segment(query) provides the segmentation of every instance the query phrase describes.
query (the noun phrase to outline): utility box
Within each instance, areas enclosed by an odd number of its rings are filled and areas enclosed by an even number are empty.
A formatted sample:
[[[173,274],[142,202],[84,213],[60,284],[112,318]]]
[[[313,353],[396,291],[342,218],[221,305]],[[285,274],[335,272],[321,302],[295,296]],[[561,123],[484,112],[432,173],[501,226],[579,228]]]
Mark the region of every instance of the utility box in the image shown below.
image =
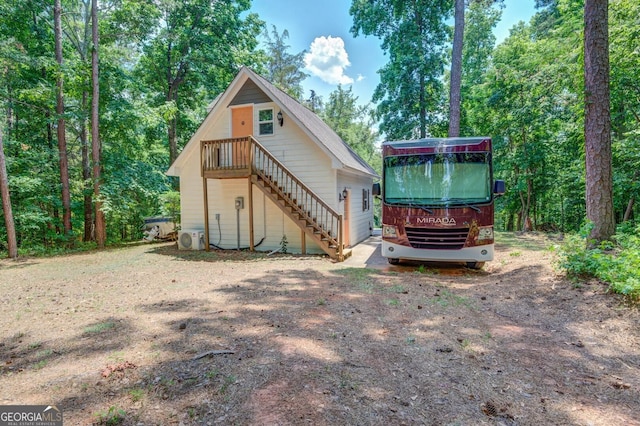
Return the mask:
[[[235,209],[238,210],[244,209],[244,197],[236,197],[235,200]]]

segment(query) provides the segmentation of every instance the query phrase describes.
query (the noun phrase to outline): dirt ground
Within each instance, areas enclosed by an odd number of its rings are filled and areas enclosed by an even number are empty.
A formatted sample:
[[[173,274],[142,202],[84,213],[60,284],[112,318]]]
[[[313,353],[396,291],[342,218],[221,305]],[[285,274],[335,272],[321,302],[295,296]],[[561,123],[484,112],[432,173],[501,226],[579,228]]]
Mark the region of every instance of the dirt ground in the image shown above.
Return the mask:
[[[499,234],[496,259],[479,272],[458,266],[408,264],[393,267],[380,260],[376,241],[355,248],[357,255],[341,264],[322,257],[270,256],[240,252],[181,252],[172,244],[143,245],[54,258],[0,262],[0,404],[54,404],[64,412],[65,425],[219,425],[640,425],[640,313],[597,282],[568,282],[551,268],[554,241],[543,236]]]

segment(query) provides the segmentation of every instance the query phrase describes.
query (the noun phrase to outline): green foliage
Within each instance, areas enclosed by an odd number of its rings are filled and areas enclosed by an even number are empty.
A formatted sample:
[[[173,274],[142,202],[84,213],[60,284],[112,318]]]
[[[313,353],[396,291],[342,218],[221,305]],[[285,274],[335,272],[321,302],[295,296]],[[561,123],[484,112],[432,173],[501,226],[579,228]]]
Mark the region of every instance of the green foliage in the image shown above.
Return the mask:
[[[601,253],[601,249],[591,250],[587,249],[586,239],[582,236],[578,234],[571,234],[566,237],[564,242],[558,251],[560,257],[558,263],[561,269],[565,270],[571,277],[582,277],[595,276],[598,265],[594,258]]]
[[[611,291],[627,296],[635,300],[640,299],[640,226],[634,227],[627,224],[619,227],[613,242],[603,242],[596,247],[590,248],[586,239],[587,231],[581,233],[568,236],[560,248],[558,264],[568,275],[575,278],[594,277],[608,283]]]
[[[358,98],[353,94],[352,87],[345,90],[338,84],[338,88],[329,95],[329,99],[326,103],[323,110],[319,113],[320,117],[363,159],[369,163],[381,175],[381,156],[376,144],[378,134],[374,129],[374,124],[372,113],[368,106],[361,106],[357,104]]]
[[[475,116],[483,114],[482,108],[477,107],[486,103],[484,98],[474,88],[483,83],[484,76],[489,67],[495,44],[495,37],[492,32],[501,17],[501,3],[478,1],[471,2],[465,15],[465,40],[463,50],[463,62],[461,92],[461,134],[465,135],[480,134],[488,134],[485,129],[474,129],[468,122],[472,121],[474,125],[481,127],[483,122],[481,118]]]
[[[579,58],[581,54],[580,25],[581,8],[574,5],[555,12],[536,15],[529,25],[521,23],[511,28],[511,35],[493,51],[491,64],[480,81],[477,76],[467,85],[469,92],[465,106],[467,113],[465,123],[470,133],[493,135],[495,176],[506,181],[508,190],[497,204],[497,223],[506,230],[524,230],[531,223],[534,227],[556,230],[577,230],[582,222],[585,214],[584,187],[584,163],[582,113],[581,99],[583,90]]]
[[[145,395],[145,391],[142,389],[131,389],[129,392],[129,397],[130,395],[132,401],[135,402],[141,401],[143,399]]]
[[[161,107],[166,104],[176,105],[167,109],[172,115],[165,116],[169,151],[169,161],[175,160],[174,156],[194,132],[204,115],[207,102],[223,91],[234,76],[239,65],[252,65],[265,56],[255,50],[258,44],[257,37],[264,25],[255,14],[245,14],[251,5],[249,0],[238,0],[213,3],[209,0],[185,0],[177,2],[151,2],[157,19],[153,24],[155,31],[149,33],[148,39],[140,46],[142,53],[134,71],[138,81],[144,84],[144,94],[151,105]]]
[[[100,137],[102,144],[101,200],[106,219],[109,244],[139,239],[143,217],[160,214],[169,215],[179,222],[179,196],[169,191],[173,182],[164,175],[169,165],[168,130],[172,122],[179,148],[189,139],[206,113],[206,105],[226,87],[241,64],[251,65],[260,71],[264,57],[256,50],[263,25],[255,14],[249,13],[250,0],[238,0],[212,3],[208,0],[193,0],[178,2],[146,2],[124,0],[106,3],[99,11],[100,50]],[[91,39],[90,2],[63,1],[64,65],[60,70],[54,58],[52,7],[42,2],[8,0],[0,4],[0,121],[5,125],[4,140],[13,211],[20,255],[55,254],[81,239],[86,216],[84,198],[92,194],[92,181],[83,177],[83,157],[90,157],[89,108],[91,101],[90,67]],[[56,78],[61,72],[65,80],[66,123],[72,205],[73,236],[64,236],[62,229],[55,105],[56,97]],[[6,250],[6,233],[3,214],[0,210],[0,251]],[[79,244],[75,248],[90,249],[94,244]],[[170,82],[165,71],[170,71]]]
[[[304,91],[301,83],[308,75],[301,70],[304,68],[304,57],[305,51],[295,54],[288,53],[289,45],[287,45],[285,40],[289,38],[289,32],[285,29],[280,35],[274,25],[270,36],[268,30],[264,32],[265,43],[267,48],[266,53],[266,70],[265,77],[278,88],[286,92],[295,99],[300,100],[302,99]]]
[[[112,322],[105,322],[103,323],[99,323],[89,326],[84,329],[84,333],[89,334],[99,334],[112,329],[115,328],[116,324]]]
[[[352,0],[350,11],[354,22],[351,31],[356,36],[360,34],[376,36],[382,40],[382,48],[388,55],[390,61],[379,70],[380,82],[373,95],[373,102],[378,102],[376,118],[380,119],[380,129],[387,139],[402,139],[426,136],[431,126],[436,126],[442,122],[446,93],[442,80],[447,54],[446,48],[450,38],[449,29],[445,22],[452,14],[452,5],[450,1],[435,1],[419,0],[412,2],[400,2],[393,0],[378,0],[370,1]]]
[[[111,406],[107,411],[102,411],[95,414],[97,424],[109,426],[115,426],[121,424],[125,421],[126,416],[126,412],[122,409],[115,406]]]
[[[287,254],[287,250],[288,242],[286,235],[283,234],[283,235],[280,242],[280,252],[284,254]]]
[[[266,33],[260,18],[250,12],[250,0],[215,1],[201,0],[142,2],[135,0],[119,0],[100,7],[100,133],[102,144],[102,194],[109,244],[138,240],[143,217],[163,214],[179,222],[179,197],[173,181],[164,176],[169,164],[169,139],[173,129],[178,153],[205,116],[207,104],[225,89],[240,65],[248,65],[296,97],[303,77],[300,65],[301,54],[287,54],[287,31]],[[585,218],[584,102],[582,36],[584,3],[576,0],[544,0],[531,22],[514,25],[508,38],[496,47],[492,31],[501,16],[501,2],[467,1],[462,84],[462,136],[490,135],[494,142],[495,178],[507,181],[507,193],[496,202],[497,229],[522,229],[527,216],[537,229],[577,233]],[[63,1],[64,67],[58,67],[54,58],[51,6],[47,2],[10,0],[0,2],[0,107],[11,199],[20,254],[38,255],[64,252],[73,241],[75,250],[93,249],[93,243],[79,243],[85,219],[84,196],[91,193],[92,180],[83,178],[83,151],[89,142],[90,52],[88,2]],[[452,1],[351,0],[352,34],[377,36],[390,61],[382,67],[372,106],[360,107],[351,89],[338,86],[325,103],[315,95],[312,108],[364,159],[380,172],[377,127],[387,139],[420,136],[422,132],[438,137],[446,132],[446,99]],[[638,122],[640,99],[637,41],[640,37],[640,3],[636,0],[617,0],[609,3],[614,210],[617,221],[637,220],[640,191],[640,133]],[[625,265],[635,265],[632,232],[620,231],[613,250],[578,250],[567,263],[581,273],[599,270],[625,293],[634,293],[633,274]],[[62,232],[55,107],[56,76],[64,75],[73,229],[72,241]],[[0,251],[6,251],[6,231],[0,210]],[[258,37],[266,36],[266,48],[258,50]],[[377,199],[374,203],[377,221],[380,208]]]
[[[162,215],[172,218],[172,221],[176,224],[180,223],[180,193],[177,191],[170,190],[166,192],[159,195],[160,200],[162,207],[161,211]]]

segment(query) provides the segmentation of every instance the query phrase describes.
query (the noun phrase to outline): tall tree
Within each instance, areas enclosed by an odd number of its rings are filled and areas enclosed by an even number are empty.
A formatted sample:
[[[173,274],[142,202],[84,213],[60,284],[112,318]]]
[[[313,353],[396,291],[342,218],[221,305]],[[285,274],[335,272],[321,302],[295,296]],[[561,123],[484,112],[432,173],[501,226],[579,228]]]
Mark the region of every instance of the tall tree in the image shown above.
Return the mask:
[[[58,117],[57,122],[58,151],[63,211],[63,223],[65,235],[69,236],[72,231],[71,216],[71,203],[69,177],[68,155],[67,150],[65,125],[64,84],[62,33],[61,19],[62,13],[61,0],[55,0],[54,9],[54,23],[55,53],[56,61],[59,67],[56,79],[57,92],[56,111]]]
[[[634,218],[634,210],[638,205],[637,201],[640,196],[640,159],[637,154],[639,145],[638,140],[640,125],[640,69],[637,58],[637,44],[636,40],[640,39],[640,3],[632,0],[622,0],[609,3],[609,28],[610,46],[612,139],[614,178],[614,208],[617,218],[622,217],[623,222]],[[620,216],[619,211],[624,211]]]
[[[7,235],[8,258],[16,258],[18,253],[17,248],[17,243],[14,220],[12,210],[9,188],[6,164],[5,159],[2,128],[0,125],[0,192]]]
[[[5,146],[12,161],[7,166],[12,179],[12,203],[17,235],[21,248],[33,243],[45,245],[59,239],[58,235],[62,233],[62,221],[59,214],[61,202],[59,157],[55,135],[55,109],[57,68],[54,55],[55,47],[52,3],[12,0],[0,2],[0,60],[2,68],[0,83],[1,97],[6,100],[7,125],[5,129]]]
[[[379,171],[381,171],[381,159],[376,150],[376,144],[377,134],[374,130],[374,123],[372,118],[372,114],[368,106],[362,106],[357,104],[358,98],[353,94],[352,87],[345,91],[340,84],[335,91],[331,92],[322,112],[320,114],[321,118],[361,157]]]
[[[487,100],[481,89],[495,49],[496,40],[493,30],[502,16],[503,2],[472,1],[465,13],[465,25],[462,61],[461,108],[461,132],[469,135],[476,134],[492,134],[485,126],[487,122],[484,115]]]
[[[201,99],[203,93],[213,97],[225,88],[241,64],[250,65],[253,60],[252,54],[257,45],[257,39],[262,23],[255,14],[243,15],[250,7],[250,0],[231,0],[227,1],[207,0],[190,0],[178,1],[164,0],[153,4],[157,9],[158,23],[154,38],[146,43],[143,50],[144,54],[139,63],[139,69],[146,82],[158,95],[156,101],[158,105],[164,105],[169,149],[169,162],[173,163],[178,155],[179,122],[187,117],[186,111],[191,109],[190,103],[196,101],[204,103]]]
[[[59,0],[65,12],[60,14],[59,32],[64,61],[62,68],[55,62],[54,1],[0,0],[0,60],[2,67],[0,82],[0,98],[5,100],[8,113],[4,144],[9,160],[7,166],[11,181],[11,197],[17,237],[21,248],[43,250],[62,242],[62,212],[56,126],[58,117],[64,117],[67,146],[70,196],[73,220],[82,216],[82,197],[93,201],[92,156],[91,141],[100,142],[100,201],[108,225],[108,239],[123,240],[139,237],[139,224],[143,217],[159,214],[159,196],[168,189],[169,180],[164,174],[168,159],[167,122],[171,116],[177,114],[178,136],[191,134],[205,113],[207,103],[227,86],[240,63],[254,66],[265,56],[252,55],[262,28],[255,16],[235,11],[248,9],[249,0],[210,0],[204,13],[193,13],[205,21],[206,39],[201,45],[189,45],[187,63],[190,70],[180,90],[179,102],[166,104],[163,88],[154,84],[152,80],[164,82],[166,74],[154,68],[164,57],[147,57],[156,36],[164,33],[167,21],[159,15],[161,6],[175,5],[178,9],[188,2],[123,0],[99,1],[100,37],[99,47],[100,71],[99,115],[99,138],[91,138],[91,0]],[[56,79],[63,75],[64,114],[56,115]],[[187,33],[191,30],[191,22],[178,16],[173,22],[182,23]],[[93,212],[86,215],[87,235],[92,231]],[[206,17],[214,15],[218,25],[210,25]],[[246,26],[234,25],[236,17]],[[5,228],[2,223],[0,233],[4,240]]]
[[[449,124],[448,137],[456,137],[460,136],[461,114],[461,88],[464,30],[465,22],[465,0],[454,0],[454,32],[452,52],[449,99]]]
[[[494,50],[492,64],[486,74],[484,83],[473,87],[471,99],[475,102],[469,122],[482,133],[494,136],[494,157],[497,173],[508,182],[509,191],[500,201],[504,207],[502,211],[508,229],[530,230],[552,215],[553,221],[562,222],[568,197],[572,197],[577,205],[584,202],[578,183],[582,177],[576,160],[581,158],[580,134],[581,118],[576,114],[578,86],[575,81],[580,72],[579,64],[566,59],[579,54],[579,32],[581,11],[572,11],[563,16],[567,28],[539,34],[538,28],[522,23],[511,29],[511,35]],[[571,205],[571,214],[577,213],[579,223],[583,217],[583,207]],[[545,28],[548,23],[539,22]],[[567,183],[560,187],[559,182]]]
[[[302,99],[303,93],[302,82],[308,75],[301,70],[304,68],[304,59],[305,51],[295,54],[288,53],[290,46],[286,44],[289,34],[286,28],[280,35],[274,25],[270,36],[266,29],[264,35],[266,42],[266,52],[267,56],[266,63],[266,73],[265,77],[276,86],[298,100]]]
[[[613,189],[609,74],[608,0],[585,0],[584,9],[584,66],[585,88],[585,131],[586,177],[586,203],[587,217],[593,224],[590,237],[593,243],[609,240],[615,232],[615,220],[613,208]]]
[[[95,203],[95,236],[98,247],[103,248],[106,242],[106,227],[104,213],[102,210],[102,203],[100,195],[101,189],[101,146],[99,128],[99,101],[100,97],[99,88],[99,38],[98,15],[98,0],[92,0],[91,9],[92,35],[92,92],[91,115],[92,152],[93,170],[93,199]]]
[[[454,30],[451,65],[449,95],[449,122],[448,137],[458,137],[464,128],[464,121],[463,114],[465,105],[462,97],[470,95],[469,90],[477,84],[481,83],[482,74],[486,71],[495,43],[493,29],[502,15],[501,10],[504,6],[503,0],[454,0]]]
[[[350,11],[354,21],[351,31],[355,36],[361,34],[378,36],[382,41],[382,49],[389,55],[389,61],[380,71],[380,83],[373,94],[373,101],[378,102],[377,117],[381,120],[380,129],[389,139],[424,137],[431,132],[430,127],[440,123],[444,114],[444,101],[442,79],[446,58],[446,46],[449,39],[449,31],[445,21],[451,16],[451,2],[447,0],[401,2],[394,0],[352,0]]]
[[[94,230],[92,192],[89,138],[88,134],[89,100],[89,86],[86,82],[86,73],[80,71],[78,80],[81,92],[81,97],[78,114],[78,135],[81,146],[81,172],[84,185],[83,197],[84,219],[84,230],[83,241],[90,241],[94,239]],[[79,61],[77,68],[84,70],[89,60],[91,43],[91,0],[80,0],[68,4],[67,11],[63,20],[66,39],[73,47],[78,55]]]

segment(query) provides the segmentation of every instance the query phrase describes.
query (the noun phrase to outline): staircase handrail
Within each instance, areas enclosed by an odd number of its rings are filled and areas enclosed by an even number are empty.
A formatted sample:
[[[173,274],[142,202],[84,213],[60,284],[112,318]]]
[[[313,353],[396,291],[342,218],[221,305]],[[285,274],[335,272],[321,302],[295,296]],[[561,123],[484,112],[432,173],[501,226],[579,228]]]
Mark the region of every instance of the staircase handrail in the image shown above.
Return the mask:
[[[281,198],[286,199],[291,208],[296,210],[298,214],[314,225],[315,229],[326,239],[335,246],[339,257],[343,257],[343,243],[342,217],[317,194],[300,180],[291,171],[252,136],[206,141],[201,141],[201,160],[202,170],[233,170],[251,167],[251,171],[278,192]],[[219,152],[214,154],[216,147]],[[238,149],[229,149],[234,146]]]

